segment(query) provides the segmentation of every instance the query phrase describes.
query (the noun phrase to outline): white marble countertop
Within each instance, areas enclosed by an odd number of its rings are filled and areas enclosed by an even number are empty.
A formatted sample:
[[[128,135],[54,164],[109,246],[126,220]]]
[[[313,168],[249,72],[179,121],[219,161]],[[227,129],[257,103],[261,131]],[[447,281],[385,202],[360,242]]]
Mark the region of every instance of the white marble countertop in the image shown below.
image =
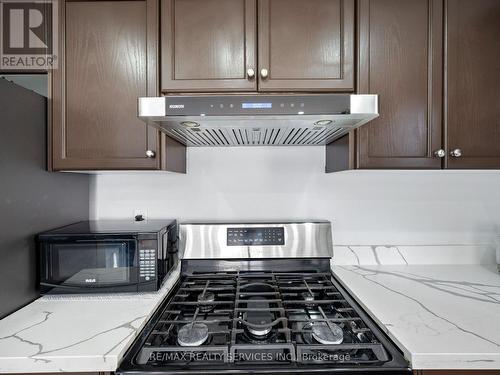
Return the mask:
[[[333,272],[345,287],[388,335],[402,350],[414,369],[500,369],[500,275],[496,264],[473,264],[479,259],[491,261],[491,254],[477,253],[480,258],[473,260],[458,256],[457,250],[463,250],[467,253],[467,249],[456,249],[454,258],[447,259],[442,255],[441,264],[422,264],[421,258],[416,257],[415,264],[411,263],[411,251],[404,251],[390,247],[372,247],[362,249],[350,248],[344,252],[340,250],[340,263],[347,263],[348,254],[354,258],[357,264],[332,264]],[[389,265],[383,263],[383,259],[391,260]],[[463,264],[445,264],[446,262]]]
[[[178,267],[157,293],[144,293],[132,295],[72,296],[43,297],[1,320],[0,321],[0,373],[59,372],[100,372],[115,371],[124,354],[175,282],[180,272]]]

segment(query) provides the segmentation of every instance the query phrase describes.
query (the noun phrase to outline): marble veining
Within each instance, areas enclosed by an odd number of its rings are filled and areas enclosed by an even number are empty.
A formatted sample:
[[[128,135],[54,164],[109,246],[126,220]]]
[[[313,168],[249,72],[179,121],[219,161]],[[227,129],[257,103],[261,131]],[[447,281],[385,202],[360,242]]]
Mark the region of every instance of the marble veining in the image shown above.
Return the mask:
[[[80,295],[66,296],[45,296],[0,321],[0,373],[114,371],[125,352],[179,277],[181,267],[177,267],[157,293],[84,296]]]
[[[332,265],[401,265],[434,264],[494,264],[496,256],[494,245],[485,244],[487,245],[449,245],[445,246],[425,245],[412,246],[398,245],[350,245],[334,246]]]
[[[351,265],[333,266],[333,272],[340,281],[404,352],[415,369],[500,369],[500,275],[495,264],[485,265],[474,264],[462,265],[408,265]]]

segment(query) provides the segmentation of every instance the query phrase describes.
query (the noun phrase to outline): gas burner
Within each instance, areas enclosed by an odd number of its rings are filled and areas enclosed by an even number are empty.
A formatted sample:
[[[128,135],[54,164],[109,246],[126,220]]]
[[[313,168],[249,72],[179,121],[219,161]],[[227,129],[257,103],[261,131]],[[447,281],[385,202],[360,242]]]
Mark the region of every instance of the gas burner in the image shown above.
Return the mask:
[[[316,322],[312,324],[311,330],[313,338],[320,343],[326,345],[332,345],[341,344],[343,340],[343,330],[336,324],[332,323],[328,324],[325,322]]]
[[[248,299],[247,307],[250,309],[257,309],[248,311],[243,314],[243,320],[251,325],[246,325],[246,328],[253,337],[261,339],[266,337],[271,332],[273,319],[274,317],[272,313],[268,311],[264,311],[263,309],[269,309],[269,303],[263,300],[262,301],[262,297],[255,296]]]
[[[304,292],[300,294],[302,298],[303,299],[307,302],[311,302],[315,300],[315,295],[309,292]],[[314,306],[314,304],[312,303],[306,303],[305,306],[311,308],[315,307]]]
[[[272,328],[271,326],[263,327],[259,327],[257,328],[248,326],[246,327],[249,333],[256,338],[266,338],[269,333],[271,332]],[[260,315],[254,318],[258,321],[260,319]],[[268,313],[264,313],[262,315],[266,314]],[[261,320],[259,321],[264,321],[265,320]],[[261,323],[264,324],[266,323]]]
[[[206,292],[206,291],[198,295],[198,299],[197,297],[198,302],[205,303],[214,302],[215,298],[215,294],[211,292]],[[204,313],[209,312],[214,308],[214,305],[204,304],[199,306],[200,311]]]
[[[302,338],[305,343],[311,345],[318,344],[318,343],[326,345],[334,345],[342,343],[344,340],[344,335],[341,327],[334,323],[330,323],[333,328],[333,332],[330,328],[327,323],[323,322],[308,322],[302,326]]]
[[[245,329],[242,335],[241,334],[241,339],[242,343],[246,343],[254,345],[260,345],[271,344],[276,343],[277,337],[278,339],[278,334],[276,330],[271,329],[270,331],[267,335],[261,336],[256,336],[250,333],[248,329]]]
[[[188,323],[180,328],[177,335],[177,340],[179,345],[187,347],[193,347],[202,345],[207,339],[209,330],[207,325],[203,323]]]

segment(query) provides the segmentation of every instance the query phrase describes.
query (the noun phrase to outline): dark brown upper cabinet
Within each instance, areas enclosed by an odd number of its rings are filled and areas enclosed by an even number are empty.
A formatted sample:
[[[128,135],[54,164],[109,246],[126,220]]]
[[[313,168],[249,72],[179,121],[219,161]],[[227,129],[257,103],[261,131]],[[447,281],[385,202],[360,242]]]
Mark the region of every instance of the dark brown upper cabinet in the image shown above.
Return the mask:
[[[358,0],[358,93],[379,93],[380,116],[346,137],[327,146],[327,172],[357,168],[413,168],[500,169],[500,70],[497,65],[500,60],[500,24],[498,20],[500,5],[499,0],[405,0]]]
[[[258,0],[258,57],[259,91],[354,91],[354,0]]]
[[[131,1],[60,1],[60,22],[61,48],[59,68],[52,73],[52,170],[158,169],[162,167],[159,131],[147,126],[137,118],[137,98],[141,96],[158,96],[157,51],[158,8],[156,0]],[[170,169],[182,170],[182,153],[174,152],[169,161]]]
[[[500,2],[496,0],[447,0],[446,58],[447,74],[445,85],[446,89],[445,104],[447,163],[447,168],[500,168]]]
[[[161,87],[163,92],[288,91],[354,91],[353,61],[354,49],[354,0],[190,0],[161,0]]]
[[[256,91],[256,0],[161,0],[161,87],[163,92],[191,92],[210,91],[214,92],[233,91]]]
[[[379,94],[380,116],[358,130],[358,168],[441,168],[442,159],[434,155],[442,146],[442,90],[443,0],[360,0],[358,9],[359,35],[359,54],[358,93]]]

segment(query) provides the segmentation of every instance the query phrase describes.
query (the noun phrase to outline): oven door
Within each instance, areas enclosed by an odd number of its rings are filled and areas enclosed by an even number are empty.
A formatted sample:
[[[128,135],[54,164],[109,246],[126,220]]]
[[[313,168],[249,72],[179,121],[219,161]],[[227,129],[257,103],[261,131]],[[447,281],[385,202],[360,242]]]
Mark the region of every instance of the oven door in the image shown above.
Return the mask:
[[[41,276],[40,280],[41,292],[71,293],[137,291],[138,277],[137,242],[135,238],[126,238],[84,239],[77,239],[45,242],[41,244]]]

